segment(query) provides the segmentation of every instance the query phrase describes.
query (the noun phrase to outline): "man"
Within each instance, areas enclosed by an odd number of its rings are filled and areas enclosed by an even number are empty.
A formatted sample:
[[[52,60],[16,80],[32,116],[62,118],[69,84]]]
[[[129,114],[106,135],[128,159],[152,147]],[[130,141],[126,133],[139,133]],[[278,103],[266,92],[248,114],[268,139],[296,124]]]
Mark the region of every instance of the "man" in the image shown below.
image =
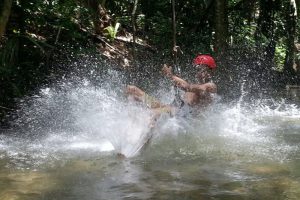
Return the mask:
[[[214,60],[211,56],[207,55],[198,55],[193,61],[193,69],[196,70],[195,75],[198,80],[198,83],[190,83],[186,81],[177,75],[173,75],[172,68],[166,65],[164,65],[161,72],[175,83],[173,84],[185,92],[184,93],[181,98],[182,104],[181,106],[177,107],[171,105],[167,105],[163,104],[154,98],[150,96],[138,87],[131,85],[127,86],[126,92],[129,97],[137,101],[143,102],[148,107],[152,109],[154,114],[153,117],[154,120],[158,118],[162,113],[169,113],[173,115],[179,112],[182,107],[201,108],[205,107],[211,103],[213,99],[212,94],[217,92],[217,87],[211,80],[212,76],[212,72],[216,69],[216,64]]]
[[[213,101],[212,94],[217,92],[217,86],[211,82],[212,73],[216,66],[214,59],[208,55],[198,55],[193,62],[193,69],[196,69],[195,75],[199,82],[194,84],[186,81],[180,77],[172,73],[172,67],[165,65],[163,66],[162,71],[163,74],[174,82],[175,86],[181,89],[184,93],[181,98],[182,103],[179,106],[163,104],[153,97],[149,96],[149,95],[139,88],[133,85],[128,85],[126,89],[126,93],[128,96],[128,98],[142,103],[152,110],[152,117],[149,124],[150,129],[149,133],[145,139],[145,143],[143,143],[140,149],[145,148],[150,141],[153,135],[152,136],[151,130],[154,128],[156,120],[164,113],[172,115],[183,113],[185,116],[185,107],[195,108],[197,110],[207,106]],[[122,153],[118,153],[119,158],[126,158]]]

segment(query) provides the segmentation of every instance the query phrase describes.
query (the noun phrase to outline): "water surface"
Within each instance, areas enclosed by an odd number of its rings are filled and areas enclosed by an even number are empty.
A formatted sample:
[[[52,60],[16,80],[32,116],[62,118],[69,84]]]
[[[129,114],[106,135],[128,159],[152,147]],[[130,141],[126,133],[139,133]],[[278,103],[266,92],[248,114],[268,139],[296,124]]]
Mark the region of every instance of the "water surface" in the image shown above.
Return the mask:
[[[300,158],[299,153],[300,131],[300,110],[296,105],[287,103],[283,100],[266,99],[249,102],[245,102],[242,97],[238,101],[227,104],[218,102],[199,115],[186,118],[162,116],[153,132],[152,142],[142,151],[136,151],[143,142],[149,130],[150,111],[140,105],[128,102],[122,95],[122,90],[91,87],[87,81],[79,87],[63,86],[64,90],[52,88],[44,88],[36,97],[26,100],[15,124],[15,128],[0,135],[0,199],[70,199],[74,200],[90,199],[236,199],[300,199]],[[166,102],[172,94],[166,90],[154,95]],[[124,153],[128,158],[122,159],[117,156],[118,151]]]

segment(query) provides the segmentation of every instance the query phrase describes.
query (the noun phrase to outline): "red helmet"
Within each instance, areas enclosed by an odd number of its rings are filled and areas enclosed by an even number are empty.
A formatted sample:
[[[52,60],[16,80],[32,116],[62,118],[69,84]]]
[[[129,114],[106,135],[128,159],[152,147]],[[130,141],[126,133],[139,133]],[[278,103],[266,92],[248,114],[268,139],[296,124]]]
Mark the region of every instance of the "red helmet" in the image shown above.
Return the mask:
[[[201,65],[202,64],[207,65],[209,68],[214,69],[216,68],[216,64],[214,59],[211,56],[207,55],[199,55],[193,60],[193,64],[197,65]]]

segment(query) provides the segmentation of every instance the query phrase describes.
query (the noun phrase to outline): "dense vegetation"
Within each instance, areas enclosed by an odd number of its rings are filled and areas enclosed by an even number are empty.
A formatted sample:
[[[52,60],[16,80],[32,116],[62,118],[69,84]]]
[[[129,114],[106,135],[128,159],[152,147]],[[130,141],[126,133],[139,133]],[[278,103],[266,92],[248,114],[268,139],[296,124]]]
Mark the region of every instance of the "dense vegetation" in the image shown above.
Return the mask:
[[[1,0],[0,8],[0,115],[4,115],[15,107],[15,99],[28,94],[68,69],[63,68],[56,62],[69,58],[67,51],[71,55],[82,53],[82,48],[104,59],[108,59],[121,66],[120,69],[140,69],[136,64],[157,55],[164,59],[175,62],[184,63],[189,62],[198,53],[208,53],[214,55],[220,67],[218,73],[221,91],[233,86],[239,87],[247,75],[248,89],[255,91],[259,89],[268,87],[277,88],[283,87],[287,84],[295,84],[299,83],[300,64],[299,20],[300,0],[190,0],[186,1],[178,0],[57,0],[34,0],[30,1],[14,0]],[[172,14],[176,14],[176,24],[172,22]],[[173,51],[175,45],[179,46],[178,51]],[[154,64],[152,68],[159,68]],[[172,2],[175,7],[172,11]]]

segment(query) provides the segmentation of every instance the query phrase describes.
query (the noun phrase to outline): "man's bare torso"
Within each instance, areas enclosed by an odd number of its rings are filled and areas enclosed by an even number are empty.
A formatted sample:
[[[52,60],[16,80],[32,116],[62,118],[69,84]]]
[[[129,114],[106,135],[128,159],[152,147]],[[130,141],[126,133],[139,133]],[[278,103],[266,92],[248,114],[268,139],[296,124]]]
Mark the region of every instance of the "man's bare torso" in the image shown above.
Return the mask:
[[[184,103],[190,106],[195,107],[199,107],[197,106],[204,107],[205,107],[211,103],[213,99],[212,95],[211,90],[216,90],[215,85],[216,84],[211,83],[207,83],[202,85],[207,89],[203,91],[193,92],[185,92],[183,99]]]

